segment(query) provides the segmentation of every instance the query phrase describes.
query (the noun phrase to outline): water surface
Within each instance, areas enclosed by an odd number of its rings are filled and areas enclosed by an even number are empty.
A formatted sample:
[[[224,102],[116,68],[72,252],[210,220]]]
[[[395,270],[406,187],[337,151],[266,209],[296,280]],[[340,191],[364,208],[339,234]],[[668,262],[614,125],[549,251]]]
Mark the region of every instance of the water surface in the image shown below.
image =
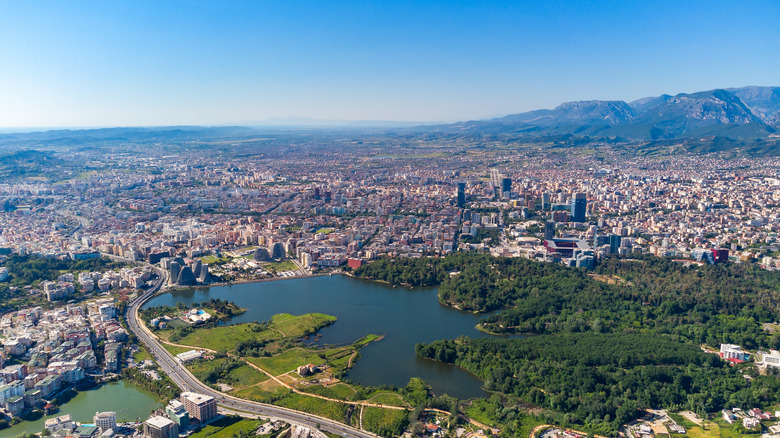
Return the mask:
[[[163,406],[152,394],[140,389],[131,382],[120,381],[105,384],[97,388],[79,392],[75,397],[60,407],[58,412],[31,422],[25,421],[6,429],[0,430],[0,438],[11,438],[23,433],[40,433],[44,428],[45,420],[54,417],[66,414],[70,414],[73,420],[81,423],[92,424],[95,413],[102,411],[113,411],[117,413],[117,422],[143,420],[147,419],[152,411]]]
[[[149,301],[145,307],[154,306],[197,303],[216,298],[232,301],[248,310],[243,314],[232,319],[231,324],[267,320],[274,314],[283,313],[300,314],[318,312],[336,316],[338,321],[320,332],[322,336],[319,344],[348,344],[368,334],[386,335],[383,340],[370,344],[361,350],[362,357],[346,377],[360,384],[376,386],[386,384],[404,387],[411,377],[420,377],[433,387],[435,394],[447,393],[462,399],[485,396],[481,382],[468,372],[453,366],[419,358],[414,351],[415,344],[464,335],[480,337],[487,336],[475,328],[480,316],[452,309],[438,304],[436,288],[412,288],[396,287],[340,275],[243,284],[187,290],[161,295]]]

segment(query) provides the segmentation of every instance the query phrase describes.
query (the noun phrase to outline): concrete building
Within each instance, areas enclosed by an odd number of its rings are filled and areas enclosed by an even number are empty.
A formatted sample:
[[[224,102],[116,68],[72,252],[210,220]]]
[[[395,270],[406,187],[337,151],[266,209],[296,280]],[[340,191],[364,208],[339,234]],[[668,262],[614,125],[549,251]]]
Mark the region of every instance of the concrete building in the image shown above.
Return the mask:
[[[115,429],[117,424],[116,419],[116,412],[110,411],[106,411],[104,412],[97,412],[93,418],[93,423],[97,426],[101,434],[109,429]]]
[[[143,430],[144,430],[144,438],[178,438],[178,426],[171,420],[161,416],[153,416],[144,422]]]
[[[183,392],[181,395],[180,400],[189,414],[189,417],[196,420],[201,423],[207,422],[217,416],[217,405],[216,401],[213,397],[193,392]]]
[[[189,414],[186,410],[184,406],[180,401],[176,400],[171,400],[166,407],[166,413],[170,419],[176,423],[180,430],[186,429],[189,423]]]
[[[575,193],[572,198],[571,205],[571,214],[573,222],[586,222],[587,199],[585,193]]]
[[[70,414],[66,414],[61,416],[52,418],[46,420],[44,425],[46,430],[53,434],[62,430],[70,431],[74,429],[75,425],[71,418]]]

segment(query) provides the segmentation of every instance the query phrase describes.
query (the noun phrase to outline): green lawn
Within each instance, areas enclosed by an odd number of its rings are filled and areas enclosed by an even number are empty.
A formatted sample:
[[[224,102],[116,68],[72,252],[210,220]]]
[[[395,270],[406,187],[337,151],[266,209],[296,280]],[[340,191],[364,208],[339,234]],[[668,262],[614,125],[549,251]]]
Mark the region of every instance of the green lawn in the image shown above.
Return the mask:
[[[184,337],[176,343],[201,347],[217,351],[229,351],[242,342],[255,339],[266,340],[277,340],[283,337],[290,337],[297,338],[307,334],[315,333],[319,328],[336,321],[336,317],[317,313],[311,313],[298,316],[289,314],[274,315],[269,329],[263,330],[260,325],[251,323],[205,328],[195,328],[193,332]]]
[[[290,393],[285,397],[275,402],[274,404],[292,409],[310,413],[342,422],[345,421],[348,405],[342,403],[329,401],[294,393]]]
[[[531,433],[535,427],[545,424],[545,421],[541,420],[534,416],[530,415],[519,414],[518,419],[520,423],[520,431],[518,436],[523,437],[528,437]]]
[[[500,407],[484,399],[475,399],[471,401],[471,405],[464,409],[464,414],[468,417],[473,419],[481,423],[491,426],[495,426],[496,422],[494,418],[494,414]]]
[[[297,265],[293,262],[289,260],[284,260],[279,262],[267,262],[262,266],[267,270],[272,270],[272,267],[276,272],[291,271],[299,270],[298,269]]]
[[[217,438],[229,438],[240,432],[248,433],[254,431],[266,421],[260,420],[253,420],[245,419],[235,416],[227,416],[211,423],[202,428],[200,431],[190,436],[192,438],[204,438],[208,437]]]
[[[345,400],[346,400],[357,392],[345,383],[340,383],[327,387],[320,385],[310,385],[299,388],[308,393],[316,394],[331,398]]]
[[[209,256],[205,256],[200,259],[203,264],[207,264],[211,266],[213,266],[223,264],[232,261],[232,259],[233,258],[224,256],[224,257]]]
[[[207,383],[224,383],[238,390],[251,386],[269,379],[268,376],[246,364],[242,362],[242,365],[231,369],[226,375],[214,382]],[[198,379],[205,382],[212,371],[219,369],[232,360],[228,358],[221,358],[212,360],[204,359],[188,363],[187,366]]]
[[[272,403],[291,392],[286,388],[279,386],[270,391],[264,389],[259,386],[253,386],[241,390],[235,393],[234,395],[240,398],[251,400],[263,403]]]
[[[170,352],[174,356],[181,353],[182,353],[193,350],[191,349],[193,348],[189,348],[174,346],[166,344],[162,344],[163,347]]]
[[[397,410],[369,407],[363,409],[363,428],[383,436],[400,436],[409,423],[408,419],[409,413],[404,410]]]
[[[338,319],[336,317],[319,313],[310,313],[305,315],[296,316],[289,314],[285,314],[275,315],[272,319],[271,328],[275,329],[285,334],[285,337],[300,337],[305,335],[314,333],[318,329],[333,323]]]
[[[217,351],[228,351],[233,349],[239,343],[252,339],[264,339],[273,334],[263,331],[254,331],[259,325],[252,323],[242,324],[209,328],[198,328],[175,343],[206,348]]]
[[[144,362],[142,361],[153,358],[151,356],[144,347],[139,347],[139,350],[132,355],[134,359],[137,363]]]
[[[300,348],[294,348],[273,356],[262,358],[247,358],[247,360],[274,375],[278,375],[286,373],[290,371],[294,371],[297,367],[311,363],[317,365],[321,364],[325,361],[318,356],[319,351]]]
[[[385,392],[376,392],[369,394],[366,400],[370,402],[380,404],[394,406],[401,406],[405,407],[409,405],[404,401],[404,399],[401,395],[397,393]]]

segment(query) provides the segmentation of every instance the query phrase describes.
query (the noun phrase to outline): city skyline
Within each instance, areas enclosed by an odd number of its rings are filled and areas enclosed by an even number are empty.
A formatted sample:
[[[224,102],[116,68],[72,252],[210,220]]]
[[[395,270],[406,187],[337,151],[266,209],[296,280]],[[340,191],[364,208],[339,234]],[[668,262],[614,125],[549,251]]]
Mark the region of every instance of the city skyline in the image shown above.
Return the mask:
[[[0,128],[260,124],[290,124],[289,117],[298,120],[445,122],[486,118],[550,107],[569,100],[630,100],[666,93],[672,94],[725,87],[774,84],[779,61],[774,56],[780,31],[774,26],[780,13],[771,2],[709,4],[702,2],[633,5],[616,2],[593,4],[585,2],[495,2],[487,6],[469,2],[383,4],[348,2],[333,4],[178,3],[84,4],[45,3],[0,5],[0,34],[6,62],[0,77],[0,95],[5,103],[0,110]]]

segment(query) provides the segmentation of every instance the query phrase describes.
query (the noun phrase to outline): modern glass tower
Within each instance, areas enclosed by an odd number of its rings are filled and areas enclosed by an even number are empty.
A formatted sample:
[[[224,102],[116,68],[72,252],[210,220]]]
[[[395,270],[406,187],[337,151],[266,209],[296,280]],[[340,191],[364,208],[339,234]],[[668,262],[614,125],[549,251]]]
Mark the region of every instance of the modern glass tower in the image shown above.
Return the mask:
[[[573,222],[586,222],[586,215],[587,201],[585,193],[575,193],[572,199],[571,204],[571,214]]]

